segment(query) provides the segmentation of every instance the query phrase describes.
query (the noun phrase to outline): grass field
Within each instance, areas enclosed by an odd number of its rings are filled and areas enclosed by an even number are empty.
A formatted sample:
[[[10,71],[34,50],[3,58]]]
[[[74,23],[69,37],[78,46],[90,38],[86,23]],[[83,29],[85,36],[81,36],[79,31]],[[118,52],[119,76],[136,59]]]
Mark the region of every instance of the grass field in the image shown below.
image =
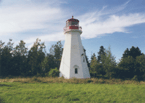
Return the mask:
[[[89,79],[74,79],[68,80],[61,78],[41,78],[34,77],[32,78],[24,78],[0,79],[0,103],[74,103],[124,103],[145,103],[145,82],[139,82],[126,80],[126,81],[121,80],[117,79],[118,80],[112,79],[108,80],[100,79],[93,79],[95,78]]]

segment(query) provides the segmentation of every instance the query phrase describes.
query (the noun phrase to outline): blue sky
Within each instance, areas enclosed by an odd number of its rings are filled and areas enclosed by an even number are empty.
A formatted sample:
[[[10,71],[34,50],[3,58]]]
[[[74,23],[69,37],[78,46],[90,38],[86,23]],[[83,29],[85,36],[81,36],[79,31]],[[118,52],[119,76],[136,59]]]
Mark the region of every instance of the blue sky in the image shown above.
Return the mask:
[[[47,53],[51,45],[56,43],[57,41],[61,40],[63,44],[65,38],[63,32],[63,28],[67,19],[70,19],[72,15],[79,20],[82,27],[83,32],[81,36],[83,45],[87,52],[88,57],[90,58],[91,54],[98,52],[101,45],[103,45],[107,50],[110,45],[112,54],[116,57],[116,61],[120,61],[118,60],[121,59],[122,55],[126,48],[130,48],[133,46],[140,48],[141,52],[145,53],[145,0],[0,0],[0,40],[7,43],[9,39],[13,39],[14,46],[18,44],[20,40],[24,40],[26,43],[26,47],[30,48],[38,37],[43,42],[45,42]]]

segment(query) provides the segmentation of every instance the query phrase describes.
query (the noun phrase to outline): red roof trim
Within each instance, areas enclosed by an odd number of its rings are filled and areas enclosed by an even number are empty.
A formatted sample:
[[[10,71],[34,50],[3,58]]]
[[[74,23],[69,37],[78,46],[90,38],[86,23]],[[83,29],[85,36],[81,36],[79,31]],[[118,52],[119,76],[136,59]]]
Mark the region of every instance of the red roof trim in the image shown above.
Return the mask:
[[[78,26],[69,26],[69,29],[79,29]]]
[[[75,19],[69,19],[66,21],[75,21],[79,22],[79,20]]]

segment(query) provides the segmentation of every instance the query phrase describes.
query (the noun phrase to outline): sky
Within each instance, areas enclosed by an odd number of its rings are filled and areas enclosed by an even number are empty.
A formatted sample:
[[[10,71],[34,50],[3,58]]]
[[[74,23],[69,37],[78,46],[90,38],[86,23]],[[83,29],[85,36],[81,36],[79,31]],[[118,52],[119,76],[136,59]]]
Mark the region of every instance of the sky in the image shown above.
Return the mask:
[[[41,41],[45,43],[46,47],[46,51],[49,52],[50,47],[58,41],[61,40],[63,45],[64,45],[65,36],[63,32],[63,28],[65,27],[66,20],[70,19],[73,16],[80,21],[80,25],[82,28],[83,33],[81,35],[82,43],[86,51],[86,55],[90,58],[93,53],[97,54],[99,52],[100,46],[104,46],[105,49],[111,48],[112,55],[115,57],[117,62],[121,59],[122,55],[127,48],[135,47],[139,47],[142,53],[145,53],[145,0],[0,0],[0,41],[7,43],[12,38],[15,47],[22,39],[26,44],[26,46],[29,50],[38,37]]]

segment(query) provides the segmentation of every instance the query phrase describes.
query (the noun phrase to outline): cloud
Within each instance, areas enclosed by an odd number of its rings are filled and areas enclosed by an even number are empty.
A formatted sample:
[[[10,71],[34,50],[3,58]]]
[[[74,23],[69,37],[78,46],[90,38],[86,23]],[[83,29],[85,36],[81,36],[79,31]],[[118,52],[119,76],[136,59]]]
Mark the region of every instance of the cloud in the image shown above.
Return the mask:
[[[131,0],[129,0],[122,5],[126,6]]]
[[[56,39],[59,35],[58,32],[62,31],[63,34],[62,27],[64,26],[65,22],[63,21],[67,20],[63,18],[67,17],[64,14],[65,10],[63,10],[58,6],[63,3],[57,0],[49,1],[51,0],[46,0],[45,2],[41,2],[40,0],[31,0],[23,0],[21,1],[15,0],[12,2],[9,0],[4,1],[6,2],[2,2],[2,4],[0,7],[0,33],[1,39],[4,41],[9,41],[7,40],[11,38],[12,39],[17,43],[21,40],[28,41],[25,43],[31,43],[31,44],[35,42],[36,38],[39,37],[43,40],[46,36],[47,34],[47,41],[50,40],[48,41],[58,40]],[[54,36],[58,36],[55,39]],[[53,37],[52,35],[53,33],[54,35]],[[49,35],[51,36],[48,37],[48,34]],[[57,1],[57,5],[56,3]]]
[[[128,0],[128,1],[121,5],[117,6],[110,7],[108,6],[107,5],[102,7],[102,9],[98,12],[97,13],[98,17],[99,16],[111,15],[112,13],[112,15],[119,12],[124,10],[128,5],[131,1],[132,0]]]
[[[0,10],[0,35],[12,33],[19,33],[28,31],[32,30],[47,29],[52,29],[54,25],[49,25],[49,23],[53,24],[54,23],[57,23],[54,21],[57,21],[62,18],[61,14],[62,14],[60,9],[59,8],[45,7],[37,5],[38,6],[26,5],[14,5],[10,7],[2,7]],[[54,22],[52,23],[52,20]]]
[[[1,38],[9,39],[10,37],[15,39],[16,43],[21,40],[23,40],[27,43],[29,44],[29,48],[36,40],[36,38],[40,38],[42,41],[49,42],[53,41],[64,40],[63,29],[64,25],[65,27],[65,21],[70,18],[68,18],[68,13],[71,8],[66,9],[63,9],[60,5],[67,2],[65,2],[61,0],[44,0],[42,3],[41,0],[29,0],[22,0],[18,2],[18,0],[14,0],[13,2],[9,0],[5,0],[5,2],[3,1],[0,7],[0,34]],[[74,16],[77,17],[80,21],[80,26],[82,26],[83,34],[80,36],[84,39],[87,39],[94,38],[117,32],[122,32],[126,33],[131,32],[126,29],[126,28],[136,24],[145,23],[145,13],[141,13],[119,14],[119,12],[125,9],[131,0],[129,0],[122,5],[114,7],[104,6],[103,6],[101,10],[97,10],[93,12],[89,12],[82,15],[78,15]],[[74,13],[72,14],[75,14],[75,10]]]
[[[41,41],[46,43],[47,41],[47,43],[50,42],[57,41],[55,42],[60,41],[61,41],[65,39],[64,34],[63,36],[63,32],[59,32],[51,34],[48,35],[46,34],[42,36],[35,36],[28,39],[23,40],[30,45],[28,46],[29,50],[33,45],[33,44],[36,40],[37,38],[41,39]]]
[[[94,14],[96,13],[92,13],[87,14],[83,15],[85,16],[81,16],[83,17],[80,25],[82,26],[83,30],[83,35],[81,35],[83,39],[88,39],[93,38],[107,34],[111,34],[117,32],[122,32],[126,33],[131,32],[127,30],[126,27],[129,27],[137,24],[144,23],[145,23],[145,14],[136,13],[132,14],[131,12],[131,14],[118,16],[119,15],[111,15],[106,19],[107,18],[103,19],[98,19],[101,17],[98,17]],[[90,15],[90,17],[83,18],[86,16],[84,15],[86,15]]]
[[[47,35],[48,34],[41,36],[35,36],[28,39],[24,40],[25,42],[30,43],[35,42],[37,38],[41,39],[41,41],[51,41],[49,42],[53,41],[57,41],[64,40],[64,36],[62,32],[58,32],[56,33],[55,33]]]

